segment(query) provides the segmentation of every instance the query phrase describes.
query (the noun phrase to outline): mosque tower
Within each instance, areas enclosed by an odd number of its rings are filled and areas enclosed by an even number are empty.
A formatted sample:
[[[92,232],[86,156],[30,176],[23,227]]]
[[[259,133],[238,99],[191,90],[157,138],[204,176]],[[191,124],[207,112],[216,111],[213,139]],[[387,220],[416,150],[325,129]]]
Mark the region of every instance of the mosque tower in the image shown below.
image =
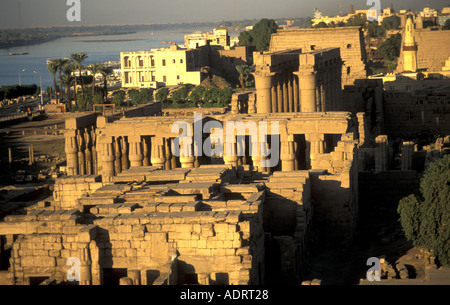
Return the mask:
[[[404,35],[405,35],[403,47],[404,63],[404,72],[417,72],[417,46],[415,42],[414,31],[414,24],[412,18],[408,18],[406,22],[405,30]]]

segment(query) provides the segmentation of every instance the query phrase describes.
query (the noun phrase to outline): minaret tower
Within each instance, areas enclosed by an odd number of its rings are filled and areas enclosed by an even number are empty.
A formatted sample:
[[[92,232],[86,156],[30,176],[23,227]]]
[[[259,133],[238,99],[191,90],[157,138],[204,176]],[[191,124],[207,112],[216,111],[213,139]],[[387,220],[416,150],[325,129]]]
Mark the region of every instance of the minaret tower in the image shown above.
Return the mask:
[[[407,18],[405,29],[405,35],[403,47],[404,63],[404,72],[417,72],[417,46],[415,42],[414,33],[414,24],[411,18]]]

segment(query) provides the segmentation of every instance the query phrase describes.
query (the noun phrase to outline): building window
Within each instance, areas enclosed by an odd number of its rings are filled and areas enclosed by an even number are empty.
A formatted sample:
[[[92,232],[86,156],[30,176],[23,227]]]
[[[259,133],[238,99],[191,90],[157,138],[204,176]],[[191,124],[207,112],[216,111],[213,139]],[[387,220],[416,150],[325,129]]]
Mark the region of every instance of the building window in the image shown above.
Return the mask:
[[[406,86],[406,91],[411,91],[411,86],[407,85],[409,86]]]
[[[350,75],[351,69],[350,67],[347,67],[347,75]]]
[[[165,74],[163,77],[163,82],[167,82],[167,78]]]
[[[311,50],[315,50],[316,46],[315,45],[311,45],[310,48]]]
[[[162,66],[166,66],[166,61],[164,58],[162,61]]]
[[[182,64],[183,63],[183,59],[180,59],[180,63]]]
[[[152,82],[155,82],[156,80],[156,79],[155,75],[152,75]]]
[[[177,80],[180,80],[180,75],[177,75]]]
[[[173,59],[173,64],[177,63],[176,62],[176,59]]]
[[[347,49],[350,49],[352,45],[351,44],[347,44]]]
[[[154,67],[155,65],[155,61],[153,57],[151,59],[151,66]]]

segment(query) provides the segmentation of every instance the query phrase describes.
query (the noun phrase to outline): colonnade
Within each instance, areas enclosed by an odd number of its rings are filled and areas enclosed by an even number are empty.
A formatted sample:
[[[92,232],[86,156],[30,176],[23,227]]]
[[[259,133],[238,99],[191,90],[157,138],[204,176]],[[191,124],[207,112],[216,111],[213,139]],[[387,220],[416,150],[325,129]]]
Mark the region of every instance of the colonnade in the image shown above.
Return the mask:
[[[158,166],[166,170],[174,169],[178,167],[185,168],[194,168],[206,163],[203,158],[198,156],[198,147],[193,138],[184,138],[180,144],[182,148],[178,157],[173,154],[172,145],[174,138],[159,136],[109,136],[96,134],[92,127],[66,131],[67,175],[80,175],[101,174],[105,181],[110,181],[110,178],[130,168],[146,166]],[[292,171],[311,166],[311,155],[324,153],[324,147],[325,143],[323,134],[306,134],[303,146],[306,163],[301,165],[299,158],[299,141],[293,134],[274,135],[277,139],[268,140],[266,136],[262,137],[257,134],[248,135],[247,142],[242,135],[225,135],[223,139],[223,160],[225,164],[229,164],[235,167],[250,164],[262,171],[269,171],[271,167],[276,167],[281,160],[281,171]],[[269,142],[273,144],[273,141],[279,141],[279,151],[275,153],[275,148],[271,149]],[[279,157],[276,164],[266,162]]]
[[[339,110],[342,96],[341,87],[341,72],[340,65],[330,65],[319,70],[309,69],[302,69],[296,72],[286,71],[279,73],[255,73],[255,83],[257,94],[256,113],[277,113],[300,112],[322,112]]]
[[[67,130],[65,134],[65,149],[67,161],[66,167],[68,175],[86,175],[97,174],[97,163],[96,140],[96,135],[93,127],[86,127],[73,130]]]

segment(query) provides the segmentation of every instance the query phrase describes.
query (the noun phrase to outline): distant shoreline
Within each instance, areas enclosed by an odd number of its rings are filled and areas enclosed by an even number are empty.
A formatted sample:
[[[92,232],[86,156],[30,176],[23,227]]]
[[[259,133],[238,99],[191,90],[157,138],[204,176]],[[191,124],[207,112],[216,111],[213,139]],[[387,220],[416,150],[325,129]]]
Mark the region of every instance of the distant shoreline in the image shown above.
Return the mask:
[[[0,49],[6,49],[15,47],[35,45],[66,37],[81,37],[94,36],[131,34],[140,31],[152,31],[169,30],[184,29],[184,30],[201,27],[213,27],[217,26],[217,23],[210,22],[206,23],[155,24],[147,25],[128,25],[116,26],[112,25],[98,26],[80,26],[76,27],[64,26],[56,26],[47,28],[41,27],[14,29],[0,29]],[[100,40],[96,42],[108,42],[108,40]],[[116,41],[132,41],[130,40],[113,40]],[[86,42],[95,42],[93,39]]]
[[[81,42],[87,42],[85,43],[96,42],[126,42],[135,41],[146,40],[144,39],[106,39],[104,40],[100,39],[96,39],[94,40],[81,40]]]

